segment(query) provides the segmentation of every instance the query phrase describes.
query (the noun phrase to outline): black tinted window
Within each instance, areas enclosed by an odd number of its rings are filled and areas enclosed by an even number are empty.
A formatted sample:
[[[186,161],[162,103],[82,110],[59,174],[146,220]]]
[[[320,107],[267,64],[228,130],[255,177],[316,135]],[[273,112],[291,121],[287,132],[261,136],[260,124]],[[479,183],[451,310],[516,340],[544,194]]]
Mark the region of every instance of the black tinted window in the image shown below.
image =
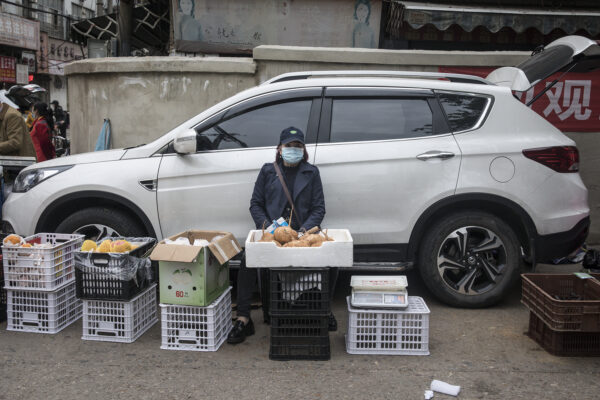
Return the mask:
[[[333,99],[331,134],[331,142],[343,142],[377,140],[396,139],[423,136],[432,134],[432,112],[426,99],[399,99],[395,98],[381,99],[362,99]]]
[[[454,132],[472,129],[477,123],[481,117],[487,103],[488,99],[484,97],[464,95],[446,94],[440,94],[439,97],[443,108],[448,118],[448,122],[451,130]]]
[[[282,130],[291,126],[299,128],[306,134],[312,100],[307,100],[274,104],[249,111],[220,123],[197,134],[197,151],[231,149],[254,147],[276,146],[279,142],[279,137]]]

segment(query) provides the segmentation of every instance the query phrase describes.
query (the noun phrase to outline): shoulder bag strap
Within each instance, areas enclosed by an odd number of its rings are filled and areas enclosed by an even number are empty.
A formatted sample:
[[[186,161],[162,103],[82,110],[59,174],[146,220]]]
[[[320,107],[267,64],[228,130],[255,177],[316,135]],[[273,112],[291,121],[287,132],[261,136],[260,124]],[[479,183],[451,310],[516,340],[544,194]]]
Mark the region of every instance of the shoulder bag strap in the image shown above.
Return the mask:
[[[274,161],[273,165],[280,182],[283,188],[285,194],[289,203],[293,210],[294,216],[300,225],[302,222],[298,217],[293,201],[286,184],[280,169],[277,163],[275,162]]]

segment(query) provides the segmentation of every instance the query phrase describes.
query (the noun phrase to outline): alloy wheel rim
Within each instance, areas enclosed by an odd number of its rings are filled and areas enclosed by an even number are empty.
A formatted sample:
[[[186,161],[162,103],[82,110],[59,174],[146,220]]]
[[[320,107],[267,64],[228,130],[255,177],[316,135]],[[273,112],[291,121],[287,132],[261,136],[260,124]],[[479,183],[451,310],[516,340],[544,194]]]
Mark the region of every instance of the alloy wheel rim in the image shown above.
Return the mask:
[[[84,235],[86,239],[97,241],[101,238],[108,237],[120,237],[119,233],[111,227],[101,224],[89,224],[81,227],[75,230],[74,234],[80,234]]]
[[[437,256],[437,265],[438,271],[444,283],[455,292],[464,295],[480,295],[491,290],[499,283],[506,268],[507,260],[507,252],[504,244],[497,234],[486,228],[478,226],[466,226],[452,231],[443,241]]]

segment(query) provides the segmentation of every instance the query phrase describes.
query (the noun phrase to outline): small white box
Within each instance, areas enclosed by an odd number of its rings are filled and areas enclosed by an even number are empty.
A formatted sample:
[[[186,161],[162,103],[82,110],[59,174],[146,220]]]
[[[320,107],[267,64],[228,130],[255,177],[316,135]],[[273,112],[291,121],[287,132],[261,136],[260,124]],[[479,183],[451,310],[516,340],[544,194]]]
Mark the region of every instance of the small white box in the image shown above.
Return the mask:
[[[319,247],[278,247],[274,242],[259,242],[262,236],[262,230],[251,230],[248,235],[245,245],[246,257],[246,264],[247,268],[300,267],[353,267],[353,239],[348,229],[329,229],[326,231],[328,236],[334,239],[334,241],[326,241]]]
[[[83,326],[82,339],[86,340],[131,343],[137,339],[158,321],[157,313],[156,284],[153,285],[129,301],[99,300],[83,300]]]

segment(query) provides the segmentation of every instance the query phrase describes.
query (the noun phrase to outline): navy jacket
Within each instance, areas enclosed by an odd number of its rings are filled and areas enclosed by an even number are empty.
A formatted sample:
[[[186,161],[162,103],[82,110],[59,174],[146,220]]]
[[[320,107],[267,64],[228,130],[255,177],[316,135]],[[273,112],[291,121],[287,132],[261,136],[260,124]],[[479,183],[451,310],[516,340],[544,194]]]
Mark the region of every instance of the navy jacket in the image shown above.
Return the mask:
[[[315,226],[320,226],[325,214],[325,206],[323,190],[319,171],[317,167],[303,161],[299,165],[292,195],[296,213],[300,221],[300,228],[310,229]],[[271,225],[272,221],[282,217],[287,219],[290,215],[282,215],[288,202],[283,188],[275,171],[273,163],[268,163],[263,165],[256,181],[250,204],[250,212],[255,223],[257,229]],[[283,174],[281,161],[279,165]],[[296,219],[295,215],[291,218]]]

